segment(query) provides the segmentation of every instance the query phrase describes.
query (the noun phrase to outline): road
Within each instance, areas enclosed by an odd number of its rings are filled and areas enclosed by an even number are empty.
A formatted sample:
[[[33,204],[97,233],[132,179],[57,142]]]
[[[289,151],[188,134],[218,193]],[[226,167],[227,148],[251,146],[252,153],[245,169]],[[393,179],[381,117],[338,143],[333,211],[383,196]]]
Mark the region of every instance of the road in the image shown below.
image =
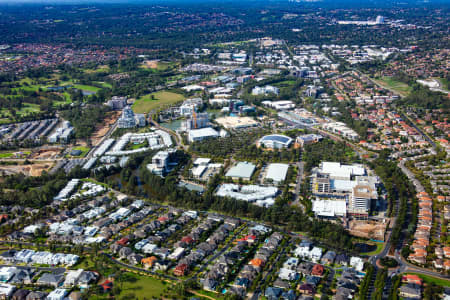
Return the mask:
[[[85,157],[88,159],[92,157],[95,151],[104,141],[110,137],[112,133],[116,130],[118,123],[119,122],[115,122],[114,124],[107,132],[100,141],[97,146],[92,147],[89,151]]]
[[[263,285],[266,281],[268,277],[272,272],[275,265],[275,263],[273,263],[270,267],[270,269],[265,272],[265,276],[264,277],[258,284],[258,285],[250,298],[250,300],[256,300],[258,299],[261,292],[261,285]],[[286,250],[287,247],[284,247],[282,251],[279,253],[278,254],[274,261],[275,262],[276,262],[285,254]]]
[[[302,161],[298,162],[297,161],[296,167],[297,165],[297,174],[295,192],[295,199],[293,204],[295,205],[299,205],[302,209],[304,213],[305,212],[305,208],[303,204],[300,201],[300,193],[301,185],[303,180],[304,168],[304,162]]]
[[[183,140],[181,136],[176,132],[164,127],[160,126],[161,125],[153,120],[150,120],[150,124],[160,130],[164,131],[168,133],[175,138],[175,140],[176,144],[187,151],[188,150],[188,146],[183,144]]]
[[[202,272],[207,268],[210,263],[216,259],[221,255],[227,251],[233,243],[233,242],[240,233],[246,228],[247,228],[247,223],[244,223],[244,226],[241,226],[241,229],[235,233],[231,239],[229,241],[226,246],[224,246],[221,250],[216,253],[203,264],[199,270],[195,273],[191,279],[187,279],[190,280],[195,280],[201,272]]]
[[[405,273],[406,272],[414,272],[442,279],[449,279],[450,277],[431,270],[413,265],[405,260],[400,254],[399,249],[402,245],[397,245],[393,258],[398,262],[399,266],[396,270],[389,272],[389,275]],[[414,185],[417,192],[421,192],[425,190],[421,183],[405,165],[405,160],[401,160],[397,165]],[[391,236],[389,235],[382,252],[370,258],[369,262],[377,268],[376,262],[380,259],[389,256],[389,251],[392,246],[391,243]],[[428,136],[411,120],[401,111],[399,113],[403,119],[408,121],[412,127],[413,127],[432,145],[433,149],[436,149],[436,143]],[[393,224],[391,228],[394,228],[396,223],[399,210],[399,201],[396,201],[396,206],[395,215],[392,219]],[[361,76],[366,78],[378,86],[380,85],[364,74],[358,72]],[[403,97],[396,92],[388,89],[401,97]],[[388,282],[392,277],[388,276]]]
[[[408,120],[411,126],[415,128],[432,146],[435,150],[436,149],[436,145],[434,141],[426,134],[405,114],[401,111],[399,111],[399,112],[401,116],[404,120]]]
[[[179,281],[180,279],[176,277],[166,274],[162,273],[158,273],[150,270],[137,267],[122,262],[113,258],[108,254],[104,253],[101,254],[104,255],[112,262],[128,269],[149,274],[155,276],[162,277],[168,280],[175,281]]]

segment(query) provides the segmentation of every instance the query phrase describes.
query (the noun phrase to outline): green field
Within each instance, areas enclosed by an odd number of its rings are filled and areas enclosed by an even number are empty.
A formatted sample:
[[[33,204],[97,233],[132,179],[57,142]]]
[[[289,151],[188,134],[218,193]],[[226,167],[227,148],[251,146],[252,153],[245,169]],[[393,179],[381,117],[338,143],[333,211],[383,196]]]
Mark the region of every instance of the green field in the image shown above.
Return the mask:
[[[430,276],[418,273],[410,272],[406,273],[416,275],[423,279],[425,283],[434,283],[434,284],[446,287],[450,287],[450,280],[448,280],[437,278]]]
[[[283,81],[273,84],[273,86],[280,87],[280,88],[285,87],[290,87],[296,84],[296,81],[292,80],[286,80],[284,81]]]
[[[16,114],[22,116],[24,116],[34,112],[40,112],[40,108],[38,104],[27,103],[23,103],[23,107],[20,110],[16,111]],[[7,109],[0,109],[0,114],[8,118],[12,117],[11,116],[11,114],[9,110]]]
[[[82,90],[94,92],[98,92],[100,89],[100,88],[92,86],[87,85],[75,84],[74,83],[74,88]]]
[[[0,158],[15,158],[17,157],[22,158],[27,156],[32,152],[28,151],[19,151],[15,152],[6,152],[0,153]],[[21,155],[18,154],[21,152]],[[17,152],[17,156],[16,154]]]
[[[112,88],[112,85],[110,83],[104,82],[99,82],[99,84],[100,84],[105,88]]]
[[[375,80],[375,81],[381,85],[398,93],[403,96],[404,96],[408,95],[411,90],[411,87],[404,83],[399,81],[394,80],[392,77],[382,77],[381,79]]]
[[[105,65],[101,66],[97,67],[99,68],[93,69],[85,69],[84,72],[89,74],[91,73],[108,72],[110,70],[109,66]]]
[[[448,80],[445,78],[433,78],[439,81],[441,85],[441,89],[449,91],[447,90],[450,90],[450,89],[447,89],[447,88],[449,84]]]
[[[131,292],[135,294],[137,299],[142,299],[145,297],[149,298],[154,297],[160,297],[161,292],[162,293],[165,286],[162,281],[155,279],[151,277],[147,277],[135,275],[136,274],[127,273],[127,278],[123,285],[123,289],[121,294],[125,295]]]
[[[167,91],[156,92],[151,94],[145,95],[136,100],[132,107],[135,113],[147,113],[153,110],[160,110],[164,106],[168,105],[172,105],[185,99],[183,95]],[[152,95],[154,96],[154,100],[152,100]]]

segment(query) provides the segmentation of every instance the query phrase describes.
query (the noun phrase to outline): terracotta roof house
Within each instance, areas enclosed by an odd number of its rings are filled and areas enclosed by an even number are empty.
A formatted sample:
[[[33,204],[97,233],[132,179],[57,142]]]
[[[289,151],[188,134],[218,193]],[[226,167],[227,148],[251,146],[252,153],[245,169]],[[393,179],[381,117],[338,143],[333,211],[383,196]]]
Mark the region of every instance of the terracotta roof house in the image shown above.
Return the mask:
[[[423,280],[419,277],[420,276],[409,274],[405,274],[407,275],[402,276],[402,282],[411,283],[415,284],[422,285]]]
[[[125,237],[123,238],[122,238],[118,241],[116,242],[118,245],[125,246],[129,243],[129,239]]]
[[[323,276],[324,271],[324,267],[322,266],[323,265],[317,264],[312,268],[311,275],[320,277]]]
[[[154,264],[157,260],[158,259],[154,256],[150,256],[152,257],[143,258],[141,261],[142,265],[143,264],[146,269],[153,267]]]
[[[261,259],[256,258],[254,259],[253,259],[248,263],[256,267],[263,267],[265,263],[265,261]]]
[[[184,276],[186,273],[188,269],[188,265],[186,264],[181,264],[176,266],[174,272],[173,272],[175,276]]]
[[[107,280],[105,281],[99,285],[100,288],[103,293],[105,293],[111,291],[113,286],[113,282],[109,280]]]

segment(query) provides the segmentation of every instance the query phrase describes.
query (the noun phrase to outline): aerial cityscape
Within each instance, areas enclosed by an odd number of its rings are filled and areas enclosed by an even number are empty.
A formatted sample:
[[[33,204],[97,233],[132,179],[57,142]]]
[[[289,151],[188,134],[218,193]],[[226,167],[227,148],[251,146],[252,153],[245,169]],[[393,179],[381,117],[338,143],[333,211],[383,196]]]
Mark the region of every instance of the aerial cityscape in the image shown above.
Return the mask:
[[[310,300],[341,300],[450,299],[450,2],[442,0],[417,1],[289,0],[183,0],[0,0],[0,299],[29,300],[95,299]]]

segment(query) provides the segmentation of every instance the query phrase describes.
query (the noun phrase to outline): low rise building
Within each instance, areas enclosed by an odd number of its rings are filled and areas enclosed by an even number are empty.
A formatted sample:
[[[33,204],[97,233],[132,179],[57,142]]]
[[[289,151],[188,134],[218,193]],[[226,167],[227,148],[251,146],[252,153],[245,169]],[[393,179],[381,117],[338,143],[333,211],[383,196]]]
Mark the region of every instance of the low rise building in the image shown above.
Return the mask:
[[[200,141],[211,138],[215,138],[219,137],[219,133],[217,131],[210,127],[206,127],[206,128],[197,129],[189,130],[188,133],[188,138],[189,142],[193,142]]]

